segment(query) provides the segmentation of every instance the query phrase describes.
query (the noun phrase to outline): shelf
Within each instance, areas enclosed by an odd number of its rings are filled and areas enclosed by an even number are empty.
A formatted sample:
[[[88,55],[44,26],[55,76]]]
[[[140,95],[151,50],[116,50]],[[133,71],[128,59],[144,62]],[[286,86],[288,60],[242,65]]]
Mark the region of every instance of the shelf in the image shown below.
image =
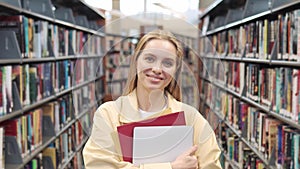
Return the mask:
[[[222,150],[220,151],[224,153],[221,154],[225,157],[225,159],[229,164],[232,168],[233,169],[242,169],[237,165],[239,164],[235,161],[231,159],[230,158],[228,154],[226,154],[224,149],[223,148],[219,148]],[[221,147],[220,144],[219,147]]]
[[[212,30],[208,30],[205,36],[209,36],[215,34],[215,33],[230,29],[231,28],[242,25],[250,21],[255,20],[259,18],[264,17],[272,13],[271,10],[266,11],[261,13],[255,14],[257,15],[250,16],[246,18],[244,18],[241,20],[231,23],[225,25]]]
[[[78,30],[79,30],[93,34],[104,37],[105,35],[105,33],[100,31],[96,31],[89,28],[88,28],[64,21],[46,16],[38,13],[27,10],[22,8],[16,7],[7,3],[3,2],[0,2],[0,9],[3,8],[7,9],[7,10],[11,11],[16,14],[23,14],[30,17],[36,18],[50,22],[56,24],[64,26]]]
[[[68,159],[60,166],[59,165],[58,169],[65,169],[67,166],[75,156],[77,152],[78,153],[81,149],[82,147],[83,149],[83,147],[88,140],[88,137],[85,137],[82,141],[77,147],[75,152],[72,152]]]
[[[76,154],[77,153],[82,149],[87,141],[88,141],[89,137],[85,137],[78,146],[77,144],[76,147],[75,152],[72,152],[69,156],[69,158],[65,161],[63,163],[60,167],[57,168],[63,169],[67,166],[74,157]],[[89,106],[89,108],[85,110],[79,115],[76,118],[76,120],[78,120],[91,110],[91,108],[92,108],[98,104],[96,103],[92,104],[94,105]]]
[[[93,59],[102,58],[105,56],[103,55],[82,55],[80,56],[64,56],[54,57],[36,58],[29,58],[11,59],[0,59],[0,65],[18,65],[29,64],[34,63],[32,64],[41,63],[53,62],[60,61],[69,60],[86,59]]]
[[[54,95],[32,104],[28,106],[25,106],[20,110],[15,111],[2,116],[0,116],[0,123],[5,121],[9,119],[15,118],[24,114],[29,111],[37,108],[45,104],[54,100],[56,100],[62,96],[67,94],[73,91],[74,90],[78,89],[95,81],[102,78],[102,76],[100,76],[88,81],[82,83],[78,85],[62,91],[57,93]]]
[[[65,47],[65,49],[69,48],[69,56],[60,56],[54,57],[51,44],[49,38],[45,43],[51,57],[35,58],[28,58],[24,53],[32,50],[23,46],[31,41],[32,34],[28,35],[29,37],[22,33],[11,31],[1,31],[1,51],[0,66],[15,65],[36,64],[52,62],[50,65],[58,63],[61,61],[75,62],[80,59],[85,59],[90,64],[94,66],[93,61],[102,63],[101,60],[105,54],[95,54],[100,53],[99,49],[104,50],[105,45],[104,41],[106,37],[105,33],[102,27],[105,25],[105,16],[103,12],[90,6],[83,0],[0,0],[0,10],[3,15],[18,15],[18,17],[25,16],[24,22],[27,26],[27,17],[36,21],[40,21],[47,22],[51,25],[55,25],[65,30],[75,30],[86,35],[98,37],[90,43],[98,42],[102,44],[102,48],[90,49],[94,52],[87,52],[83,54],[74,55],[73,46],[63,46],[59,44],[56,49]],[[101,86],[94,89],[98,91],[92,101],[96,103],[86,102],[86,99],[91,99],[92,96],[84,97],[84,103],[79,114],[71,112],[76,109],[71,105],[67,109],[71,108],[70,115],[66,121],[60,123],[59,131],[55,134],[51,121],[51,117],[44,115],[42,119],[43,123],[43,139],[41,144],[36,144],[30,152],[24,155],[18,151],[14,152],[6,151],[7,159],[5,168],[19,169],[23,168],[36,157],[40,158],[41,153],[58,138],[63,134],[70,131],[74,124],[85,119],[86,115],[93,115],[92,111],[102,102],[104,93]],[[54,101],[58,101],[65,98],[65,95],[70,96],[74,90],[81,90],[89,88],[90,84],[98,83],[105,79],[105,74],[100,76],[91,74],[92,78],[90,76],[77,85],[75,81],[73,86],[65,84],[64,90],[59,86],[59,91],[51,89],[50,96],[47,92],[37,99],[38,101],[34,102],[35,98],[30,100],[31,103],[22,107],[20,98],[22,95],[18,93],[16,82],[14,81],[12,85],[13,105],[13,110],[9,110],[7,114],[0,116],[0,122],[4,128],[7,121],[27,116],[30,111],[41,108],[45,105]],[[64,168],[69,165],[76,154],[73,154],[71,149],[60,166]],[[7,147],[14,146],[14,148],[18,148],[15,137],[5,136],[6,143]],[[86,136],[78,146],[75,142],[76,152],[80,151],[83,147],[89,136]],[[73,76],[68,76],[69,81],[74,81]],[[75,16],[83,16],[75,22]],[[71,66],[70,69],[77,65],[69,64],[63,66]],[[37,37],[34,43],[38,43],[38,40],[44,40]],[[85,136],[90,134],[85,130]],[[19,82],[20,79],[12,79]],[[24,31],[28,31],[26,26]],[[71,69],[69,73],[74,73]],[[32,74],[29,78],[34,78]],[[53,88],[57,85],[50,86]],[[36,79],[28,79],[34,81]],[[107,82],[103,82],[103,86]],[[89,126],[85,128],[89,129]]]
[[[98,104],[94,104],[90,106],[89,109],[85,110],[78,116],[74,119],[72,120],[59,131],[54,137],[50,138],[40,146],[38,147],[28,155],[24,158],[23,159],[23,163],[20,165],[10,165],[6,166],[7,168],[16,169],[21,169],[29,162],[41,152],[50,144],[63,133],[69,128],[77,121],[96,105]],[[89,138],[85,138],[80,145],[81,148],[87,140]],[[77,152],[80,149],[76,149]],[[70,161],[71,159],[69,158],[68,160]],[[66,162],[63,164],[66,165]]]
[[[209,36],[218,32],[224,31],[237,26],[242,25],[248,22],[264,17],[282,10],[288,8],[288,7],[292,7],[300,4],[300,1],[298,0],[288,0],[286,1],[276,0],[274,6],[264,11],[260,11],[257,13],[253,15],[244,16],[244,18],[242,18],[239,20],[232,22],[227,23],[223,26],[221,26],[211,30],[208,30],[206,34],[202,36]],[[200,19],[207,15],[210,11],[209,9],[208,12],[203,15]],[[219,3],[216,5],[219,5],[220,1]]]
[[[277,12],[284,9],[295,6],[295,5],[299,5],[300,3],[300,1],[298,0],[273,0],[272,8],[272,12]]]
[[[262,39],[262,34],[257,34],[252,37],[252,32],[257,33],[257,29],[265,28],[263,33],[273,31],[273,23],[284,25],[282,29],[285,31],[285,26],[291,26],[286,23],[288,17],[297,17],[295,11],[299,12],[300,6],[300,0],[245,0],[245,5],[240,6],[236,9],[233,9],[225,3],[232,3],[234,0],[225,1],[221,2],[215,8],[207,10],[207,12],[199,18],[201,19],[200,27],[205,23],[205,19],[210,18],[209,30],[199,36],[201,44],[203,43],[204,47],[201,52],[210,51],[214,54],[201,54],[201,58],[205,66],[206,60],[213,59],[218,63],[227,62],[238,62],[244,65],[255,65],[262,68],[275,69],[284,69],[288,68],[292,70],[300,69],[300,60],[291,60],[297,57],[294,55],[289,55],[284,53],[295,53],[297,50],[295,46],[290,47],[290,52],[285,51],[286,42],[279,43],[278,38],[283,39],[286,37],[282,35],[278,37],[276,33],[276,37],[268,35],[268,40],[271,38],[270,42],[265,43],[266,39]],[[203,81],[204,87],[207,85],[212,88],[212,93],[217,92],[220,90],[230,97],[246,104],[257,112],[262,113],[269,118],[275,119],[281,124],[298,133],[300,130],[300,124],[290,117],[292,112],[286,114],[277,112],[273,106],[264,105],[262,101],[254,101],[246,92],[246,76],[244,80],[245,87],[240,91],[229,85],[217,80],[214,75],[209,76],[203,72],[204,77],[200,77]],[[282,163],[279,158],[275,160],[277,151],[272,150],[268,150],[269,154],[268,160],[265,154],[257,148],[256,144],[251,141],[244,135],[244,131],[238,131],[235,122],[230,122],[222,117],[222,112],[214,109],[214,100],[211,101],[211,105],[205,101],[204,95],[201,101],[206,105],[203,109],[207,106],[224,122],[233,133],[239,137],[240,141],[244,143],[266,166],[266,168],[275,168],[277,163]],[[244,55],[249,49],[245,47],[242,53],[240,50],[240,44],[235,45],[248,38],[237,39],[240,35],[241,31],[246,31],[250,29],[251,39],[246,43],[250,44],[249,51],[253,51],[257,52],[257,45],[260,45],[258,50],[264,55],[260,55],[266,59],[254,58],[255,55],[248,53]],[[225,52],[239,51],[241,53],[225,56],[217,53],[212,49],[207,49],[219,44],[220,51],[225,48]],[[218,25],[213,19],[220,16],[218,15],[227,16],[227,22],[223,25]],[[242,17],[236,15],[241,8],[245,9]],[[222,8],[228,13],[221,13],[215,12]],[[229,33],[233,34],[225,38],[233,38],[225,40],[221,39]],[[245,67],[241,72],[248,74]],[[289,58],[285,60],[277,60],[277,58]],[[217,64],[213,64],[214,72]],[[272,25],[267,29],[266,24]],[[278,18],[279,14],[282,18]],[[256,27],[252,26],[256,23]],[[294,38],[292,42],[296,42]],[[208,40],[213,39],[212,42]],[[265,45],[263,48],[261,44]],[[253,56],[251,58],[247,56]]]
[[[251,149],[251,151],[255,153],[258,157],[259,158],[260,158],[266,167],[270,169],[275,169],[274,167],[270,166],[269,165],[269,161],[266,159],[265,159],[264,155],[260,152],[245,139],[241,136],[241,135],[234,127],[230,125],[228,121],[224,120],[220,115],[220,114],[215,112],[215,113],[224,123],[244,144]]]
[[[219,5],[222,4],[220,3],[224,1],[222,0],[215,0],[211,5],[206,8],[200,16],[199,18],[201,19],[207,15],[208,15],[208,13],[212,11],[214,9]]]
[[[44,143],[40,146],[38,147],[28,155],[27,154],[25,158],[23,158],[23,163],[20,165],[7,165],[6,167],[10,169],[10,168],[13,169],[20,169],[24,168],[24,166],[40,153],[44,149],[58,137],[65,131],[76,121],[74,120],[72,121],[62,129],[61,129],[59,133],[57,133],[57,135],[51,138]]]
[[[220,26],[220,25],[215,28],[211,29],[210,28],[204,36],[209,36],[218,32],[220,32],[237,26],[242,25],[250,21],[252,21],[268,15],[272,14],[271,4],[266,1],[256,0],[247,0],[245,5],[238,8],[233,9],[229,9],[226,14],[229,18],[225,19],[227,20],[225,24]],[[208,13],[211,12],[212,14],[211,10],[208,10],[208,12],[204,16],[209,14]],[[235,13],[240,13],[238,12],[242,12],[240,16]],[[223,8],[227,8],[229,7],[224,6]],[[221,6],[217,7],[221,8],[223,7]],[[203,19],[203,16],[201,18],[199,19]],[[221,3],[219,2],[217,5]],[[235,15],[233,16],[230,15]]]
[[[229,61],[241,62],[250,63],[264,64],[272,66],[290,67],[300,68],[300,62],[298,61],[293,61],[275,60],[268,60],[253,58],[238,57],[220,56],[215,57],[209,56],[201,56],[201,58],[210,59],[222,60]]]
[[[281,121],[298,130],[300,130],[300,124],[298,124],[290,119],[282,116],[282,115],[279,114],[269,110],[269,108],[261,105],[253,101],[248,98],[243,96],[242,98],[241,96],[241,100],[265,112],[269,115],[274,117],[280,121]]]
[[[284,117],[281,115],[270,110],[269,108],[259,104],[244,96],[223,86],[206,78],[202,77],[201,78],[209,82],[215,86],[230,94],[246,103],[247,103],[271,116],[272,116],[290,126],[298,130],[300,130],[300,125],[288,118]]]
[[[89,20],[93,20],[98,18],[100,17],[103,19],[105,19],[105,14],[99,10],[94,8],[94,7],[89,6],[84,0],[52,0],[53,5],[58,7],[61,6],[65,7],[72,8],[73,11],[76,11],[76,14],[85,14],[88,16]]]

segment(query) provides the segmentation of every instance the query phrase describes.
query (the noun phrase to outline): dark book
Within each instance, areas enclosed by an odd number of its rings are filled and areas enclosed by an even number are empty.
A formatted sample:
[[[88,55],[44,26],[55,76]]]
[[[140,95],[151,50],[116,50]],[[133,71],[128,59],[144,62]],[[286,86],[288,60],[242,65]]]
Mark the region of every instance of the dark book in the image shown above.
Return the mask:
[[[49,63],[44,63],[43,67],[44,65],[43,78],[44,76],[43,81],[43,97],[45,98],[51,96],[53,94],[52,77],[52,72],[53,74],[51,67],[52,67],[52,63],[48,62]]]
[[[38,88],[37,83],[38,85],[37,72],[37,68],[35,66],[31,66],[29,69],[29,82],[30,80],[29,84],[30,94],[29,92],[30,99],[30,103],[35,103],[37,101],[37,97],[38,93],[37,92]]]
[[[23,96],[22,92],[23,94],[22,88],[23,90],[23,86],[22,82],[23,82],[22,74],[23,76],[22,71],[22,66],[18,65],[14,65],[13,67],[12,65],[12,83],[16,83],[17,89],[18,91],[16,92],[18,92],[21,103],[22,103],[23,100]],[[15,96],[13,97],[18,97],[16,96]]]
[[[23,20],[24,16],[22,15],[4,15],[0,16],[0,32],[1,30],[10,31],[14,31],[16,35],[21,53],[21,54],[23,58],[28,57],[28,55],[26,52],[25,48],[24,29]]]

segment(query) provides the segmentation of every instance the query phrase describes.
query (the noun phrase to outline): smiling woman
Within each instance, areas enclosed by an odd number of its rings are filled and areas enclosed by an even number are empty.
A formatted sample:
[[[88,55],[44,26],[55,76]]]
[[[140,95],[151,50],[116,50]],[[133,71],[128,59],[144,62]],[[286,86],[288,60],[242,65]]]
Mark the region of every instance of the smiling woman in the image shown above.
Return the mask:
[[[94,120],[91,135],[83,150],[84,163],[87,169],[103,168],[108,169],[149,169],[153,168],[166,169],[195,169],[199,168],[204,169],[221,169],[219,161],[220,150],[216,141],[215,135],[209,124],[195,108],[191,106],[181,102],[180,78],[183,55],[181,44],[171,32],[160,30],[150,32],[143,36],[138,43],[131,60],[129,76],[127,80],[127,86],[123,95],[116,100],[103,103],[97,110],[94,116]],[[119,126],[143,120],[156,118],[176,112],[184,112],[185,124],[193,127],[193,146],[188,149],[176,158],[170,161],[148,163],[135,166],[129,161],[123,160],[129,157],[122,154],[118,137],[115,132]],[[179,141],[173,146],[177,146]]]
[[[164,31],[159,31],[155,32],[151,32],[142,38],[139,43],[131,60],[131,65],[129,73],[128,82],[124,92],[125,95],[131,93],[135,88],[139,89],[139,84],[142,85],[138,80],[141,73],[148,73],[148,75],[155,75],[156,77],[159,72],[159,77],[168,77],[168,82],[166,86],[164,86],[164,90],[172,94],[174,98],[180,101],[182,97],[179,85],[180,81],[180,75],[182,64],[183,55],[183,51],[182,47],[180,43],[171,33]],[[166,63],[176,63],[169,67],[166,67]],[[146,59],[149,61],[141,62]]]
[[[154,111],[161,110],[165,104],[164,95],[163,91],[169,84],[172,80],[176,72],[176,50],[174,46],[170,42],[166,40],[161,40],[155,39],[148,42],[143,50],[137,60],[137,73],[138,79],[136,88],[138,95],[137,95],[140,106],[141,109],[145,111]],[[157,99],[154,99],[155,103],[151,102],[150,104],[151,98],[148,102],[144,98],[146,95],[146,98],[154,97]]]

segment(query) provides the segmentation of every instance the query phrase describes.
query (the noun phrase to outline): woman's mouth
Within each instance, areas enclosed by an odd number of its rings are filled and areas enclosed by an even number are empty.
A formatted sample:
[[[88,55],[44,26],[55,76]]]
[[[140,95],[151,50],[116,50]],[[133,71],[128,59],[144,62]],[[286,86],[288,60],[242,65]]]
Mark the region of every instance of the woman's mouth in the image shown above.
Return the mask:
[[[148,77],[153,81],[158,82],[164,80],[164,78],[159,76],[149,75],[145,75]]]

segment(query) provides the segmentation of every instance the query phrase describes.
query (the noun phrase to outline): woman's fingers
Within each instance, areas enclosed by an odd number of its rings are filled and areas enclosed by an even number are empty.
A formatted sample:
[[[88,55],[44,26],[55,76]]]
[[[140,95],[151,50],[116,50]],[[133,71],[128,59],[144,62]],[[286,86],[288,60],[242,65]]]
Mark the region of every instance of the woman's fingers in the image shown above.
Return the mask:
[[[193,154],[197,151],[198,147],[199,146],[195,145],[193,146],[185,152],[184,151],[183,155],[188,156],[195,155]]]
[[[197,169],[198,167],[198,161],[196,156],[194,155],[197,150],[198,150],[198,146],[196,144],[189,149],[183,153],[179,156],[178,156],[176,160],[171,163],[172,167],[172,169],[187,169],[185,168],[192,169]]]

